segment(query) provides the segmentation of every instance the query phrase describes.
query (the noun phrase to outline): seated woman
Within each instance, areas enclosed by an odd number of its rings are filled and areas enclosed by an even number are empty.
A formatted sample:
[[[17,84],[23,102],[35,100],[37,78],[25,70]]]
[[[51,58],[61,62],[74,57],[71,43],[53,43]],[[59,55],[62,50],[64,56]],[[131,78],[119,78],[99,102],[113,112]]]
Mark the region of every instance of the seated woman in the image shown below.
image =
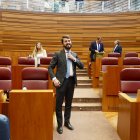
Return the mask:
[[[39,42],[37,42],[33,51],[32,55],[34,58],[37,57],[47,57],[47,54],[45,49],[43,49],[42,44]]]
[[[40,64],[40,58],[43,57],[47,57],[47,53],[45,49],[43,49],[42,44],[39,42],[37,42],[34,49],[32,54],[31,57],[34,57],[35,61],[35,66],[39,66]]]
[[[113,50],[114,53],[120,53],[121,55],[122,51],[122,47],[120,46],[120,42],[121,41],[118,40],[114,41],[115,46]]]

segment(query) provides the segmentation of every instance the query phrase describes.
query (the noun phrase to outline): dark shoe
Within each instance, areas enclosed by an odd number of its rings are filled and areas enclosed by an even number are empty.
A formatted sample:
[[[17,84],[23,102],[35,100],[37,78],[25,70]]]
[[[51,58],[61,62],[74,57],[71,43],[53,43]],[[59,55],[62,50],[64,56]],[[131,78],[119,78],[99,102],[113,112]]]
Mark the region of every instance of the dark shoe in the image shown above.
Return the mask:
[[[57,132],[60,134],[64,133],[63,132],[63,130],[62,125],[61,127],[57,127]]]
[[[64,126],[65,126],[70,130],[74,130],[74,127],[68,122],[69,123],[65,123]]]

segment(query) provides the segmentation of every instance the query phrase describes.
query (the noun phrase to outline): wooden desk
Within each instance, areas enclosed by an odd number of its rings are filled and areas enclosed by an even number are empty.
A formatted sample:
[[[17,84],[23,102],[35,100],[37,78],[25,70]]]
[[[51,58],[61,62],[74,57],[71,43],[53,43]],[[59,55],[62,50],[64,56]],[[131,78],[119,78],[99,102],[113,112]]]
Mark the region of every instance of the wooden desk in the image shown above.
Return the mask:
[[[92,84],[94,88],[98,87],[99,85],[99,78],[101,74],[102,70],[102,60],[103,56],[102,55],[100,56],[99,54],[99,57],[97,57],[95,62],[92,63],[92,68],[91,66],[92,70],[91,69],[92,73],[92,75],[91,73],[92,77],[93,81]],[[118,66],[122,66],[122,57],[121,57],[119,58],[118,59]]]
[[[136,98],[132,98],[126,94],[124,93],[120,93],[119,96],[119,106],[118,119],[117,130],[119,135],[121,139],[122,140],[140,140],[140,118],[139,120],[140,116],[140,102],[138,102],[137,103]],[[140,89],[139,92],[140,94]]]
[[[120,84],[120,74],[121,70],[125,68],[132,67],[134,68],[136,66],[108,66],[107,69],[107,71],[102,74],[103,76],[103,89],[102,94],[103,92],[102,97],[102,110],[105,111],[118,111],[118,109],[119,99],[118,94],[121,89]],[[138,67],[137,65],[136,67]]]
[[[12,90],[10,93],[10,137],[11,135],[10,140],[53,140],[53,99],[54,97],[53,90]]]
[[[91,67],[92,71],[91,69],[92,73],[92,82],[93,88],[95,88],[99,86],[99,78],[101,69],[101,65],[102,57],[97,57],[95,62],[93,62]]]
[[[123,68],[122,66],[108,66],[107,69],[107,71],[103,73],[102,72],[103,78],[103,89],[102,94],[103,92],[102,97],[102,110],[105,111],[117,111],[118,109],[118,102],[119,104],[118,99],[119,99],[118,97],[118,93],[120,90],[120,73]]]

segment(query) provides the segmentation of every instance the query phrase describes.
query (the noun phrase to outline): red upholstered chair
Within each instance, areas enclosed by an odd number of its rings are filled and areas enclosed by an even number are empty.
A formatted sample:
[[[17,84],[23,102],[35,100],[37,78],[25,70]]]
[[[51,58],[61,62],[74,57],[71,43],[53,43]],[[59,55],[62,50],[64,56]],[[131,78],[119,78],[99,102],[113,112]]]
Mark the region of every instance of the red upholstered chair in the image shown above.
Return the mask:
[[[12,84],[12,75],[11,77],[12,73],[11,75],[11,69],[7,67],[0,67],[0,89],[4,89],[2,90],[7,91],[11,90]]]
[[[124,57],[123,64],[124,65],[128,65],[131,66],[129,65],[136,66],[140,66],[140,58],[138,57],[126,57],[125,59]]]
[[[131,94],[129,93],[137,93],[137,90],[140,89],[140,68],[126,68],[122,70],[120,74],[121,86],[121,92],[127,93]]]
[[[21,65],[35,65],[35,61],[34,58],[26,57],[19,57],[18,60],[18,64]]]
[[[48,89],[48,70],[45,68],[37,67],[39,68],[31,67],[27,67],[29,68],[24,68],[22,71],[22,87],[26,87],[28,89]]]
[[[118,65],[118,58],[114,57],[105,57],[103,58],[102,59],[102,69],[103,73],[105,70],[106,72],[107,66],[114,66]]]
[[[40,58],[40,65],[49,65],[52,58],[53,57],[44,57]]]
[[[125,57],[138,57],[138,53],[134,52],[129,52],[125,54]]]
[[[3,66],[1,67],[6,66],[10,67],[12,63],[12,61],[10,57],[6,57],[0,56],[0,66]]]
[[[47,57],[53,57],[54,55],[54,53],[47,53]]]
[[[108,57],[121,57],[121,54],[119,53],[110,53],[109,52]]]

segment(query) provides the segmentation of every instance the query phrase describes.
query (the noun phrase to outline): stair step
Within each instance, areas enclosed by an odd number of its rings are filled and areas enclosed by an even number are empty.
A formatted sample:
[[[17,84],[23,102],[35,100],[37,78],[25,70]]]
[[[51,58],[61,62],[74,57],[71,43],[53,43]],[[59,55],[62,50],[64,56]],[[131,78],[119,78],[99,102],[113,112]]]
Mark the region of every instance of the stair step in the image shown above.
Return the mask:
[[[86,77],[84,76],[88,77],[88,74],[86,73],[77,73],[77,76],[81,76]]]
[[[72,103],[72,111],[101,111],[102,109],[101,103]],[[63,111],[64,109],[64,104],[63,106]]]
[[[102,99],[100,98],[73,98],[73,103],[101,103]]]
[[[77,82],[78,84],[76,88],[75,89],[73,101],[72,106],[72,110],[75,111],[101,111],[102,109],[102,99],[100,95],[99,94],[99,90],[96,90],[96,88],[93,92],[92,83],[92,79],[89,79],[88,72],[87,74],[87,69],[77,69]],[[63,105],[63,110],[64,108],[64,103]],[[88,93],[87,91],[88,88]]]
[[[85,67],[82,69],[78,69],[80,68],[76,67],[76,71],[83,71],[88,69]]]
[[[87,73],[87,70],[85,69],[79,69],[81,70],[77,70],[76,73]]]
[[[89,79],[89,77],[82,77],[78,76],[77,79],[78,83],[92,83],[92,81],[93,80]]]
[[[78,84],[83,83],[91,83],[91,80],[78,80],[78,82],[77,80]]]
[[[75,88],[91,88],[92,86],[92,84],[90,83],[78,83],[77,87]]]
[[[89,79],[88,75],[87,77],[79,76],[77,76],[77,80],[92,80],[90,79]]]
[[[102,109],[101,103],[73,103],[72,106],[72,110],[75,111],[101,111]]]

